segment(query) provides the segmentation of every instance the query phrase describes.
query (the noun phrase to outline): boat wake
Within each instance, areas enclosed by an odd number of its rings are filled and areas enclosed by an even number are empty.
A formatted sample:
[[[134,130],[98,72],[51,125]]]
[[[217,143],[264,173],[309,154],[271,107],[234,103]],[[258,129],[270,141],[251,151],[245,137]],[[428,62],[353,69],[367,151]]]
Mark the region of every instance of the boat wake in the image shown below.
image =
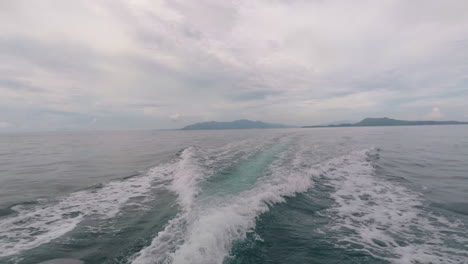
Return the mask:
[[[426,202],[421,195],[396,180],[386,178],[376,172],[379,151],[372,149],[352,151],[337,148],[332,151],[318,146],[305,144],[301,136],[292,136],[239,141],[214,149],[210,149],[192,146],[182,149],[171,161],[155,166],[142,175],[113,181],[54,200],[40,200],[35,203],[12,206],[13,213],[0,218],[0,257],[13,256],[65,236],[79,225],[85,225],[93,220],[111,222],[127,212],[126,207],[158,214],[154,206],[161,192],[172,193],[166,200],[161,200],[165,208],[173,207],[175,211],[162,221],[157,229],[150,229],[147,240],[137,246],[120,260],[135,264],[166,263],[179,263],[208,264],[221,263],[232,258],[232,248],[236,241],[243,241],[255,228],[258,218],[276,204],[285,202],[290,197],[313,190],[315,181],[323,182],[329,187],[327,193],[333,201],[332,205],[319,212],[311,212],[326,218],[329,223],[321,228],[327,239],[338,241],[336,247],[359,251],[384,261],[399,263],[460,263],[467,258],[467,249],[463,247],[468,240],[461,222],[441,215],[426,208]]]
[[[332,220],[327,232],[338,238],[341,247],[357,249],[378,258],[387,260],[393,263],[461,263],[468,258],[467,249],[462,246],[467,244],[468,237],[458,230],[466,230],[458,219],[449,219],[435,212],[429,210],[422,195],[406,187],[394,179],[386,179],[375,174],[375,159],[379,157],[378,150],[355,152],[342,158],[330,160],[322,169],[322,176],[326,178],[329,185],[335,190],[331,195],[336,204],[322,214]]]

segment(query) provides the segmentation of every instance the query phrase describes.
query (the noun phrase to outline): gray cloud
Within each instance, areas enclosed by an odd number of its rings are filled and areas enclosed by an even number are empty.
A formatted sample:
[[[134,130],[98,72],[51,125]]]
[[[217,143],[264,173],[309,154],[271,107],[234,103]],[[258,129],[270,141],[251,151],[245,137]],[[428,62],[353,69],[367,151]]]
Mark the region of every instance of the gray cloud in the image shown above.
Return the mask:
[[[79,74],[84,72],[91,73],[97,70],[94,63],[102,58],[98,54],[93,52],[91,49],[81,45],[77,45],[64,40],[57,42],[48,42],[38,39],[14,36],[0,37],[0,57],[4,60],[13,62],[18,61],[23,61],[42,68],[58,73]]]
[[[20,81],[12,80],[4,79],[6,80],[0,80],[0,89],[8,89],[16,91],[33,92],[40,92],[45,90],[39,87],[36,87],[27,83],[24,83]]]
[[[265,91],[249,91],[237,94],[232,96],[231,99],[235,101],[243,101],[260,100],[265,99],[269,96],[279,95],[283,93],[282,92],[273,90],[274,91],[263,90]]]
[[[46,124],[51,129],[85,129],[172,128],[199,121],[247,118],[298,125],[343,120],[358,120],[363,117],[380,115],[406,119],[423,119],[437,106],[446,119],[466,119],[468,92],[467,87],[468,73],[468,2],[461,0],[438,1],[368,0],[348,1],[226,1],[204,0],[195,2],[174,0],[58,1],[51,0],[37,1],[18,0],[0,4],[0,92],[0,104],[5,111],[1,121],[14,125],[2,129],[43,130]],[[173,122],[174,113],[185,118]]]

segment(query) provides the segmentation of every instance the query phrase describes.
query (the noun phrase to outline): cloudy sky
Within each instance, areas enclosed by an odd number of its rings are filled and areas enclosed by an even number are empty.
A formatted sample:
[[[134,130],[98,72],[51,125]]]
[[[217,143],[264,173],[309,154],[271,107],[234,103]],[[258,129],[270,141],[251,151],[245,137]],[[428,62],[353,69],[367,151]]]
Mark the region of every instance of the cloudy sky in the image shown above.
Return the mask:
[[[339,120],[357,121],[365,117],[388,117],[413,120],[468,120],[468,0],[355,0],[238,0],[234,1],[204,0],[9,0],[0,2],[0,131],[176,128],[195,122],[216,120],[229,121],[243,118],[296,125],[318,124]]]

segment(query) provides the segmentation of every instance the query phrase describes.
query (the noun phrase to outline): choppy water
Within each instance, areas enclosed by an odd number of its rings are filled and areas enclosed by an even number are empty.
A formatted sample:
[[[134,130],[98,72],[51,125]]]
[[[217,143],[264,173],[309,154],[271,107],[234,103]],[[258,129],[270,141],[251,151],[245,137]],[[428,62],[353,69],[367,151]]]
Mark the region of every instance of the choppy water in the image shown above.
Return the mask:
[[[0,135],[0,253],[0,263],[35,263],[56,258],[75,258],[90,263],[129,263],[138,264],[163,263],[468,263],[468,126],[439,126],[433,127],[340,128],[219,131],[88,132]]]

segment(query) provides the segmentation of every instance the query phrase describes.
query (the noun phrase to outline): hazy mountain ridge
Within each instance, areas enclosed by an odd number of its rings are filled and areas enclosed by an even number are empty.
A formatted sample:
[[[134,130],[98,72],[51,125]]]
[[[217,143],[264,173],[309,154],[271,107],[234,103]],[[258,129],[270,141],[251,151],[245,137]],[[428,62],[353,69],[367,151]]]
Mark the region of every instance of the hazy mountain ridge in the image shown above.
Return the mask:
[[[302,128],[328,127],[351,127],[374,126],[409,126],[432,125],[455,125],[468,124],[468,122],[450,121],[410,121],[393,119],[385,117],[383,118],[366,118],[357,123],[351,124],[343,124],[323,126],[317,125],[319,126],[305,126]]]
[[[248,120],[242,119],[244,120],[238,120],[230,122],[220,122],[214,121],[197,123],[183,127],[182,130],[206,130],[229,129],[254,129],[275,128],[290,128],[294,126],[283,125],[281,124],[268,123],[260,121],[254,121]]]

